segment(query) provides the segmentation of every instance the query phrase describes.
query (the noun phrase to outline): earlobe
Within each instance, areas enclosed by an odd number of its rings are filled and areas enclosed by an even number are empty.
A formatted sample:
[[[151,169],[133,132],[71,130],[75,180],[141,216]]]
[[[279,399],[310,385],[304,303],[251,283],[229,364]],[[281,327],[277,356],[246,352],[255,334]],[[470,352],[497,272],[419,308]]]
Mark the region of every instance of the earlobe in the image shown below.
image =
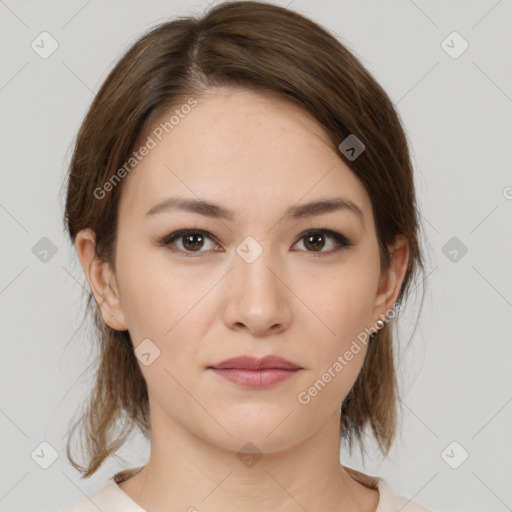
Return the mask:
[[[409,245],[407,239],[403,236],[397,236],[393,245],[390,249],[391,263],[390,267],[381,274],[374,312],[375,318],[384,318],[390,311],[396,303],[407,269],[409,258]]]
[[[126,320],[122,308],[115,280],[115,276],[109,263],[100,259],[96,253],[95,248],[95,243],[96,239],[94,231],[88,228],[77,233],[75,240],[75,247],[82,267],[84,271],[91,290],[98,305],[102,316],[106,324],[113,329],[118,330],[127,330]]]

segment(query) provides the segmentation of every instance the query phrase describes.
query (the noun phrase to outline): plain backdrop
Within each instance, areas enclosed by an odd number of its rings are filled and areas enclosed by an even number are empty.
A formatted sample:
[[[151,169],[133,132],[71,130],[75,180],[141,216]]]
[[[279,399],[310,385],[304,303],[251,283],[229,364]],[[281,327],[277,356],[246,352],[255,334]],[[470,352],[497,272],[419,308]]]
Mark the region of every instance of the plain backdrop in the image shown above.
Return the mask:
[[[296,10],[321,23],[353,51],[390,95],[404,123],[411,146],[422,218],[429,251],[424,308],[414,333],[415,310],[404,316],[402,346],[412,337],[411,348],[400,356],[405,415],[402,431],[388,459],[383,460],[375,450],[364,466],[356,454],[341,453],[342,463],[385,478],[396,491],[440,512],[497,512],[512,510],[512,383],[511,379],[512,247],[512,45],[511,37],[512,5],[510,1],[342,0],[290,0],[275,2]],[[205,1],[74,0],[45,2],[0,0],[0,144],[0,224],[1,228],[0,303],[1,320],[0,395],[0,511],[56,511],[102,485],[116,470],[145,463],[149,446],[137,435],[119,452],[120,460],[109,459],[93,477],[84,481],[65,458],[65,439],[78,407],[88,395],[91,373],[83,373],[94,357],[89,331],[79,328],[84,304],[80,297],[85,277],[62,226],[63,198],[61,191],[74,137],[96,91],[118,58],[150,27],[175,15],[198,14],[210,5]],[[43,59],[42,38],[47,52],[57,43],[57,50]]]

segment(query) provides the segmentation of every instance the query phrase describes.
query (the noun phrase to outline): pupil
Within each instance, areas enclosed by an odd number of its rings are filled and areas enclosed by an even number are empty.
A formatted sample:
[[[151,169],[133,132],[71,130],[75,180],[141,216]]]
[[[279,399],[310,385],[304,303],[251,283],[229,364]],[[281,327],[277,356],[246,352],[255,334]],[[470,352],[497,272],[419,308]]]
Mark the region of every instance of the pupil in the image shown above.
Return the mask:
[[[311,240],[317,239],[321,239],[324,237],[320,234],[314,234],[307,237],[307,243],[309,244]],[[318,244],[314,244],[313,242],[313,249],[316,251],[322,248],[323,247],[323,243],[319,248]]]
[[[189,245],[190,240],[195,238],[196,237],[202,238],[201,237],[203,236],[199,234],[191,234],[186,236],[185,238],[186,242],[185,246]],[[198,248],[199,247],[200,249],[200,243],[194,245],[193,241],[191,247],[193,250]]]

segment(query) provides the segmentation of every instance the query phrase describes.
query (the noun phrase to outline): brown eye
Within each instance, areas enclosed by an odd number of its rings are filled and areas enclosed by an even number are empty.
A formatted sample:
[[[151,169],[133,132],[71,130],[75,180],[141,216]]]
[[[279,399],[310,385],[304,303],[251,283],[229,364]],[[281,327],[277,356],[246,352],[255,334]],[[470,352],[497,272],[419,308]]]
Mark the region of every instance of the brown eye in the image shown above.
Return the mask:
[[[204,238],[202,234],[198,233],[193,233],[182,236],[183,246],[187,249],[191,249],[192,251],[196,251],[201,248],[204,242]]]
[[[184,254],[186,256],[197,256],[190,253],[197,253],[198,257],[203,252],[208,252],[208,250],[203,250],[206,241],[211,241],[211,249],[215,250],[219,246],[214,241],[212,235],[202,230],[185,229],[172,233],[164,238],[161,242],[161,244],[167,247],[168,246],[171,251]],[[172,245],[178,245],[178,248],[173,248]]]
[[[315,256],[322,256],[331,254],[336,252],[343,248],[349,247],[355,245],[347,239],[347,238],[339,233],[329,230],[321,229],[323,230],[315,230],[309,231],[300,236],[299,241],[303,241],[303,244],[306,249],[306,252],[311,253]],[[330,249],[323,250],[326,245],[329,246],[328,240],[331,240]]]
[[[160,244],[167,247],[173,252],[178,253],[186,257],[196,257],[201,256],[201,253],[209,253],[211,250],[219,252],[222,250],[211,233],[198,229],[183,229],[170,234],[160,241]],[[309,230],[301,235],[298,242],[302,241],[304,245],[306,253],[313,257],[328,256],[344,248],[350,247],[354,244],[341,234],[334,231],[323,229],[318,230]],[[210,249],[203,250],[207,241],[211,242]],[[327,245],[328,249],[324,250]]]
[[[314,251],[318,251],[322,249],[324,247],[325,243],[325,239],[323,235],[321,234],[310,234],[305,237],[306,243],[305,241],[305,246],[310,248]]]

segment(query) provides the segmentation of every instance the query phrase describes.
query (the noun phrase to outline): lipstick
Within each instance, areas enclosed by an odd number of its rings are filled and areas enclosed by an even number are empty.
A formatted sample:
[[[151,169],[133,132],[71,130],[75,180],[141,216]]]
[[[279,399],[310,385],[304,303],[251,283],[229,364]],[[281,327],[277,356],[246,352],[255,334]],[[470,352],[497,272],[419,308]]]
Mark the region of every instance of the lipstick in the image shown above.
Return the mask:
[[[244,387],[257,388],[263,388],[270,387],[286,380],[297,374],[302,368],[298,365],[278,356],[270,355],[260,358],[246,355],[232,358],[208,367],[210,369],[218,375],[234,383]]]

